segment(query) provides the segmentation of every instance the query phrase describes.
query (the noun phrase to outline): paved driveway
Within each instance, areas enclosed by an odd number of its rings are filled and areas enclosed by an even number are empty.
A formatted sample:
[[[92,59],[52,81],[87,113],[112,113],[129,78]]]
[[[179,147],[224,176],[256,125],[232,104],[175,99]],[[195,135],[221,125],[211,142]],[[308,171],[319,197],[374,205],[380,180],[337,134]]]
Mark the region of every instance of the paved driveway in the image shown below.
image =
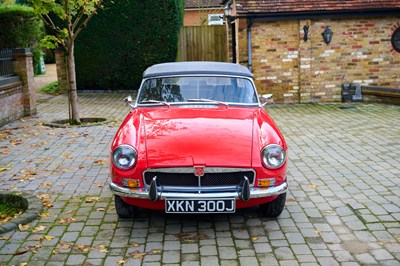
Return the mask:
[[[100,126],[80,128],[55,129],[43,126],[42,121],[67,118],[66,97],[59,96],[40,104],[38,116],[12,123],[0,129],[0,167],[10,169],[0,172],[0,190],[30,191],[42,199],[46,207],[41,219],[31,223],[25,231],[19,230],[0,235],[0,261],[7,265],[26,263],[32,265],[200,265],[400,265],[400,106],[372,104],[357,104],[355,109],[340,109],[348,104],[282,106],[268,107],[269,111],[286,136],[290,149],[289,176],[290,190],[285,211],[278,219],[261,218],[256,207],[229,215],[171,215],[143,210],[135,220],[119,220],[114,209],[112,195],[108,187],[108,147],[118,125],[129,110],[122,103],[123,94],[85,94],[79,96],[82,117],[105,117],[114,122]]]

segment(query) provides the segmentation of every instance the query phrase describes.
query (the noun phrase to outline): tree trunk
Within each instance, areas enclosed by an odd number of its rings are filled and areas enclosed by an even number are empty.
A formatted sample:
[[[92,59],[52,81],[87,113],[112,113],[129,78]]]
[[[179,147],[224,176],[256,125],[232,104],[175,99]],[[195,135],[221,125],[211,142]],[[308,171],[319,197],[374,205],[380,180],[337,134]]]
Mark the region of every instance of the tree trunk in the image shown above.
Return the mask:
[[[72,117],[70,124],[79,124],[81,123],[79,114],[78,99],[77,93],[76,76],[75,68],[74,47],[74,43],[73,40],[68,48],[68,58],[67,62],[68,66],[68,74],[70,94],[70,105],[71,109]]]

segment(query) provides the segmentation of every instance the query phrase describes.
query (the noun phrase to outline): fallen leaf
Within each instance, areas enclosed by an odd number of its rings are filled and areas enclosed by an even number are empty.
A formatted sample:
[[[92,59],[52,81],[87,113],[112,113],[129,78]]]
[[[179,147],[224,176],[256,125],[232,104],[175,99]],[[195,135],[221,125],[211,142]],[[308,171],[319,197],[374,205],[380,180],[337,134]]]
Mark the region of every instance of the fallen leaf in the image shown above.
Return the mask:
[[[71,217],[66,217],[68,218],[64,218],[60,219],[58,223],[61,224],[69,224],[76,221],[76,219]]]
[[[34,233],[40,232],[46,230],[46,226],[39,226],[35,228],[31,231]]]
[[[108,251],[107,247],[104,245],[100,245],[98,246],[99,252],[103,253],[107,253]]]
[[[45,183],[41,183],[40,186],[43,187],[47,187],[48,188],[53,186],[53,183],[51,182],[43,182]]]
[[[208,238],[208,235],[201,233],[190,234],[181,232],[182,233],[175,234],[175,236],[183,240],[184,242],[189,243],[193,243],[199,241],[197,240],[206,239]]]
[[[20,145],[23,143],[23,142],[19,140],[15,141],[16,140],[10,140],[11,145],[15,146]]]
[[[26,250],[19,251],[13,254],[16,255],[21,255],[31,250],[29,249],[24,249]]]
[[[72,159],[73,159],[73,158],[70,153],[65,153],[59,157],[63,158]]]
[[[25,231],[29,229],[31,225],[29,224],[25,225],[19,224],[18,227],[20,231]]]
[[[94,163],[99,164],[105,164],[105,161],[103,160],[95,160]]]
[[[81,245],[74,245],[73,248],[76,249],[80,250],[84,252],[88,252],[94,248],[89,247],[91,246]]]
[[[10,148],[6,148],[4,151],[0,152],[0,154],[6,155],[11,152],[11,149]]]
[[[122,265],[126,263],[126,260],[122,260],[122,259],[116,262],[120,265]]]
[[[65,172],[71,171],[74,169],[70,168],[59,168],[53,172],[56,172],[54,173]]]
[[[98,189],[99,188],[103,188],[104,186],[104,184],[97,184]]]
[[[135,259],[142,259],[148,254],[146,253],[141,252],[137,251],[135,251],[131,253],[128,255]]]
[[[19,266],[25,266],[29,264],[26,262],[22,263],[20,263]]]
[[[85,203],[92,203],[99,200],[101,198],[97,197],[89,197],[85,199]]]
[[[55,238],[55,236],[45,235],[44,238],[45,239],[49,241]]]
[[[255,237],[251,237],[251,240],[254,241],[258,240],[260,238],[253,236]]]
[[[42,244],[35,244],[37,245],[29,246],[29,247],[37,249],[40,248],[44,247],[43,246]]]
[[[0,236],[0,240],[9,240],[10,238],[11,237],[5,236]]]
[[[49,199],[50,197],[50,195],[48,194],[41,194],[37,196],[39,199]]]
[[[307,186],[310,188],[315,189],[319,186],[315,184],[311,184]]]
[[[31,144],[31,147],[36,148],[40,147],[47,144],[48,143],[44,141],[44,142],[37,143]]]
[[[105,208],[97,208],[96,211],[103,212],[105,211]]]
[[[48,200],[42,200],[43,205],[48,208],[50,208],[54,206],[52,202]]]
[[[141,245],[138,243],[132,243],[131,245],[134,247],[139,247]]]
[[[61,241],[59,244],[59,249],[67,249],[71,247],[71,245],[65,242]]]
[[[50,218],[48,217],[50,216],[49,212],[44,212],[42,213],[38,216],[42,219]]]
[[[188,236],[190,234],[186,233],[180,232],[182,233],[178,233],[174,235],[178,238],[183,238]]]
[[[6,223],[7,222],[13,219],[13,217],[9,216],[6,217],[2,219],[0,219],[0,224]]]
[[[150,251],[149,254],[161,254],[161,250],[159,249],[154,249]]]
[[[11,168],[1,168],[0,166],[0,172],[11,170]]]

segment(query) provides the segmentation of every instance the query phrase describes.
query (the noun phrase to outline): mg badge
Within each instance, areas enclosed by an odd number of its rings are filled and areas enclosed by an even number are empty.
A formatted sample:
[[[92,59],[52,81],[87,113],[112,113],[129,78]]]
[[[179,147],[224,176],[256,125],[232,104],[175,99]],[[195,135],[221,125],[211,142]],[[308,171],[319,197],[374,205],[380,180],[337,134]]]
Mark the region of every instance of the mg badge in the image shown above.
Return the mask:
[[[195,176],[200,177],[204,176],[205,171],[205,167],[203,166],[194,166],[194,172]]]

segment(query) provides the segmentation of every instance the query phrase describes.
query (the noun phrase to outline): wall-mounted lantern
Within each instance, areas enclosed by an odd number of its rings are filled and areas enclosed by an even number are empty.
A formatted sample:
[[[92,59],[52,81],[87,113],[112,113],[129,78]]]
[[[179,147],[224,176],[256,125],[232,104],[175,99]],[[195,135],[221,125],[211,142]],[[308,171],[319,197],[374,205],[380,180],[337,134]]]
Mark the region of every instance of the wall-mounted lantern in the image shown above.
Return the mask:
[[[326,27],[323,33],[322,32],[323,39],[326,44],[329,44],[331,42],[333,34],[332,29],[331,31],[330,26],[326,26]]]
[[[230,6],[230,4],[227,4],[224,8],[224,15],[229,18],[230,17],[231,17],[232,10]]]
[[[236,20],[237,17],[236,16],[232,16],[232,10],[231,5],[229,2],[224,8],[224,15],[227,19],[228,22],[232,22],[232,21]]]

